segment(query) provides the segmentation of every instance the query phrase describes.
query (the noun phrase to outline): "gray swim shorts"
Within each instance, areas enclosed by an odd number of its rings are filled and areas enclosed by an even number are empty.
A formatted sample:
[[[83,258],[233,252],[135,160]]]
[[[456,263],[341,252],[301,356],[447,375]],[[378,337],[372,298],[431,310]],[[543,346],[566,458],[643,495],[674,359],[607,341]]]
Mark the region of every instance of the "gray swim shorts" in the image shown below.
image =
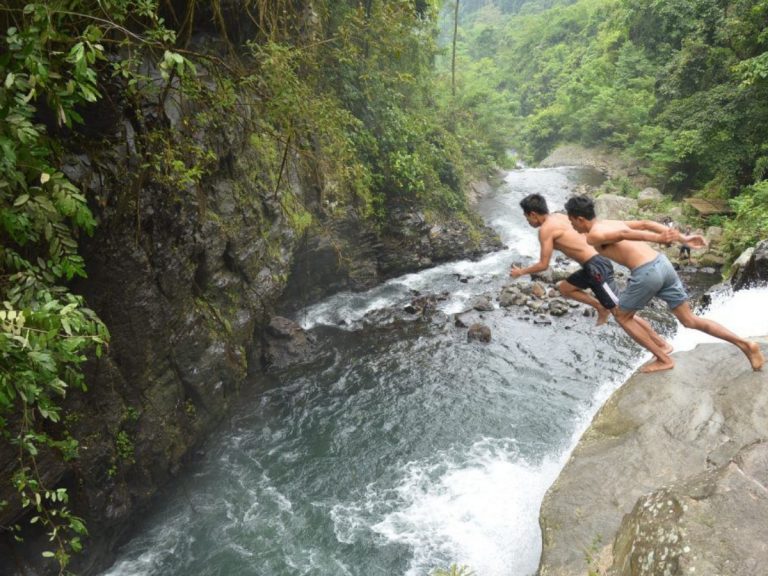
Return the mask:
[[[620,294],[619,307],[624,310],[637,311],[645,307],[653,297],[658,297],[667,303],[669,308],[673,309],[688,300],[688,296],[680,279],[667,257],[660,253],[655,259],[632,270],[626,289]]]

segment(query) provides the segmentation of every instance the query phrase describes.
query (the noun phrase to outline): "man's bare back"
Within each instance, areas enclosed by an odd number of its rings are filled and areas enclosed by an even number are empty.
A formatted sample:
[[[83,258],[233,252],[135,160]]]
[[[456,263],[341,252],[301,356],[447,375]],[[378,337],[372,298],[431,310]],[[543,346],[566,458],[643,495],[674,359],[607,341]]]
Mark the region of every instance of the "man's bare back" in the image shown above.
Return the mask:
[[[635,222],[629,222],[610,220],[598,220],[586,235],[586,241],[601,254],[614,261],[625,266],[630,269],[634,269],[657,258],[658,252],[648,245],[637,238],[638,233],[642,234],[639,223],[634,227]],[[655,235],[650,233],[646,241],[656,241]],[[623,239],[627,236],[635,237],[633,240]]]
[[[550,237],[552,241],[554,249],[558,250],[570,258],[581,264],[584,264],[598,253],[596,249],[588,244],[584,236],[574,230],[566,214],[552,213],[546,220],[539,229],[539,239],[541,244],[544,245]]]

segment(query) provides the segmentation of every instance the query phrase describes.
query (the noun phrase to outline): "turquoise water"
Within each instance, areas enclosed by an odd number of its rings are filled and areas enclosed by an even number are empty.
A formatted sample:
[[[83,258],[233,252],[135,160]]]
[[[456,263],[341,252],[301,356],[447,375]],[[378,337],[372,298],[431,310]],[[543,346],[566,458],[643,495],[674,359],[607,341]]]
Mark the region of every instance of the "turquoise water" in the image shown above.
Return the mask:
[[[523,221],[517,201],[534,190],[547,194],[557,209],[585,175],[574,168],[512,171],[501,188],[484,200],[479,210],[510,247],[479,262],[459,262],[399,278],[364,294],[341,294],[299,313],[296,318],[315,333],[324,354],[311,365],[273,375],[265,392],[245,397],[228,424],[211,438],[200,461],[190,468],[121,550],[108,576],[163,576],[424,575],[455,562],[471,566],[478,576],[524,576],[536,572],[540,550],[538,511],[543,494],[558,474],[570,449],[601,401],[626,378],[639,359],[638,350],[613,322],[599,329],[578,312],[553,320],[553,325],[537,325],[503,309],[488,313],[484,319],[494,334],[491,344],[466,343],[466,332],[447,321],[366,325],[365,314],[386,306],[400,306],[412,298],[412,290],[451,293],[441,307],[446,314],[461,310],[474,295],[487,292],[497,295],[511,263],[537,256],[536,232]]]

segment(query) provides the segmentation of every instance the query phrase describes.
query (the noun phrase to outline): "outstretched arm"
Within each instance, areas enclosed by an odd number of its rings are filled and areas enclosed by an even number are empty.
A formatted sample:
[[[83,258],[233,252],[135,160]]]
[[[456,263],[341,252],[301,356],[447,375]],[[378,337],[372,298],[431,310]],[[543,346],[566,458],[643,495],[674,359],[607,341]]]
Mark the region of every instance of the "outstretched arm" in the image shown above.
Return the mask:
[[[662,234],[664,243],[669,243],[676,242],[687,245],[692,248],[705,248],[708,244],[705,238],[701,234],[683,235],[679,230],[669,229]]]
[[[587,235],[587,241],[590,245],[597,246],[617,243],[623,240],[628,240],[652,242],[665,242],[661,239],[663,234],[639,229],[633,229],[628,226],[607,229],[593,228]]]
[[[625,221],[624,223],[630,228],[636,230],[643,230],[658,233],[660,234],[665,232],[670,229],[669,227],[657,222],[650,220],[634,220],[632,221]]]
[[[552,233],[539,230],[540,254],[539,262],[526,267],[521,267],[513,266],[510,271],[510,276],[516,278],[526,274],[530,274],[544,271],[548,268],[554,249],[554,238]]]
[[[678,242],[682,244],[687,244],[694,248],[699,248],[706,247],[707,243],[703,236],[697,234],[691,235],[684,235],[677,229],[669,227],[657,222],[649,220],[643,220],[641,221],[626,221],[625,223],[630,229],[650,231],[659,235],[657,240],[650,240],[650,241],[667,244]]]

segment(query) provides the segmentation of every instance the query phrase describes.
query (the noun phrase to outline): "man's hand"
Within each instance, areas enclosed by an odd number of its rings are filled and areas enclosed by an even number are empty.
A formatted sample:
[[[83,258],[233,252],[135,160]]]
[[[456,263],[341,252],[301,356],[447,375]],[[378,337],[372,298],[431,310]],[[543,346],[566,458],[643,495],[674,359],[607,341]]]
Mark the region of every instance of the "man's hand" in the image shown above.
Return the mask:
[[[694,249],[705,248],[708,244],[706,240],[702,235],[698,234],[693,234],[695,235],[681,236],[681,241],[689,246]]]
[[[526,273],[523,268],[522,268],[518,266],[512,266],[509,275],[514,278],[518,278],[519,277],[526,274]]]
[[[665,244],[670,244],[677,241],[683,242],[682,236],[678,230],[673,228],[669,228],[660,233],[660,237],[659,242]]]

